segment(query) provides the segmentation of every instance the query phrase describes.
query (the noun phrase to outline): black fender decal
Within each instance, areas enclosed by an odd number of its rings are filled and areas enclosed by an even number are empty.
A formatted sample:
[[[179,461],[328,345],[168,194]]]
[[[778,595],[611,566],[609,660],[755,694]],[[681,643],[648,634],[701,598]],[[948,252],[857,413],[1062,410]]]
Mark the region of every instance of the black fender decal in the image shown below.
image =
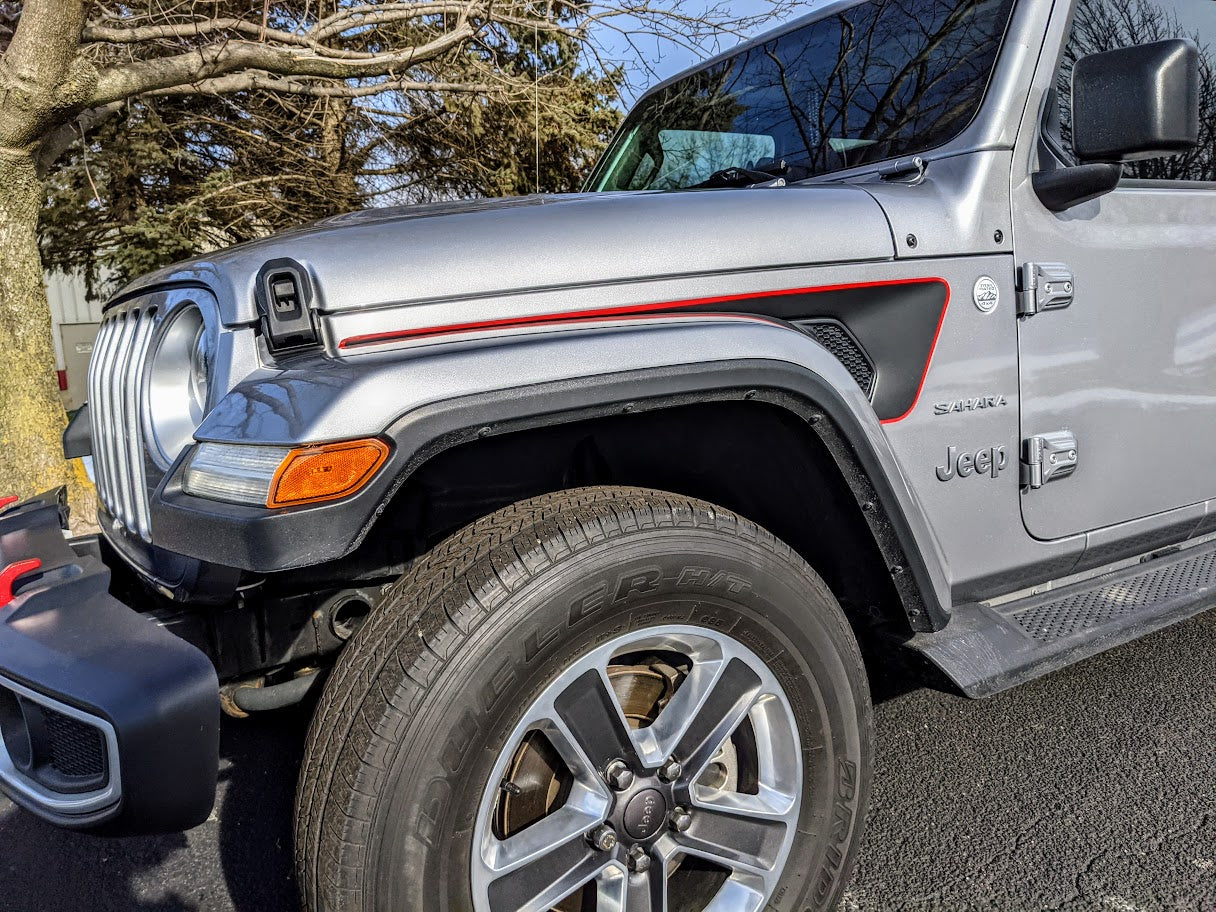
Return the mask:
[[[525,315],[492,320],[405,329],[348,337],[338,344],[344,350],[438,336],[557,324],[614,321],[680,315],[759,316],[790,323],[819,319],[838,320],[855,338],[876,370],[871,398],[877,415],[885,423],[899,422],[915,408],[932,358],[949,303],[950,289],[946,280],[937,276],[799,288],[557,313]]]

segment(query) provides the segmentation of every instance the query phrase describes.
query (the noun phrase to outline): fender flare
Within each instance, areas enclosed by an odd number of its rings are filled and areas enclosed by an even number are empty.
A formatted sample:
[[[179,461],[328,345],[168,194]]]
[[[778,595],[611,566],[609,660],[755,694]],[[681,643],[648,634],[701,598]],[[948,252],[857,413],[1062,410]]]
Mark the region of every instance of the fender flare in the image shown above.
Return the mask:
[[[153,499],[152,517],[158,545],[204,560],[264,573],[337,559],[357,548],[399,488],[418,467],[441,451],[473,439],[554,423],[716,399],[761,399],[798,413],[825,442],[861,504],[876,504],[865,516],[883,552],[915,630],[939,630],[950,617],[949,579],[941,548],[869,402],[843,365],[814,339],[781,323],[735,316],[703,321],[648,321],[650,327],[575,329],[529,334],[526,340],[500,335],[490,345],[449,342],[345,360],[310,359],[281,372],[260,372],[237,385],[196,431],[196,440],[232,443],[295,445],[377,434],[394,442],[392,458],[374,482],[348,500],[277,511],[205,500],[183,493],[180,479],[189,451],[180,457]],[[566,371],[572,351],[584,368],[582,375],[545,378],[545,371]],[[594,369],[621,353],[629,353],[612,373]]]

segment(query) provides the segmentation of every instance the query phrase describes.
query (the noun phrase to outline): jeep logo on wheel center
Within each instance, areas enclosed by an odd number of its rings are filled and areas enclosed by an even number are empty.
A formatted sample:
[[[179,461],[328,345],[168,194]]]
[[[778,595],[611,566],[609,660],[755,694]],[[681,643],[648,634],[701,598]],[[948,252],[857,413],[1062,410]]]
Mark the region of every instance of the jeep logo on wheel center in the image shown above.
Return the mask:
[[[936,476],[941,482],[949,481],[956,477],[966,477],[972,475],[989,475],[994,479],[1007,465],[1007,454],[1005,446],[997,446],[981,449],[973,453],[960,451],[958,447],[950,446],[947,451],[947,456],[944,464],[936,468]]]
[[[623,818],[624,828],[630,837],[640,840],[648,840],[662,827],[666,813],[666,802],[661,792],[652,788],[640,792],[632,798],[626,806]]]

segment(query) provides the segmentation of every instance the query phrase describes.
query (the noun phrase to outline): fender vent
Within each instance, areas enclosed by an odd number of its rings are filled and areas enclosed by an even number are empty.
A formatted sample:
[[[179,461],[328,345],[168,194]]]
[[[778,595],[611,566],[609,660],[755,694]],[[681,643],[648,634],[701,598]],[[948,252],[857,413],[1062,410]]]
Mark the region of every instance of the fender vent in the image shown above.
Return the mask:
[[[874,370],[865,353],[847,329],[839,322],[832,320],[813,320],[800,322],[796,324],[840,361],[849,372],[867,396],[872,396],[874,384]]]

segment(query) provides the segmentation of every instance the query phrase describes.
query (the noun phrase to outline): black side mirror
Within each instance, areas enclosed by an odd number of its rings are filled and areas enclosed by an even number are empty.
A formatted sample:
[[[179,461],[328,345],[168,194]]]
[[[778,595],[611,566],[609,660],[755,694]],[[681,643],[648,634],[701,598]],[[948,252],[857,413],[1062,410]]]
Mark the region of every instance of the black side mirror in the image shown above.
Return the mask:
[[[1092,55],[1076,62],[1073,77],[1073,148],[1080,162],[1121,162],[1172,155],[1195,147],[1198,143],[1200,108],[1200,77],[1199,50],[1192,40],[1173,39]]]
[[[1042,203],[1052,211],[1061,212],[1116,189],[1124,162],[1172,155],[1198,146],[1200,106],[1200,67],[1198,46],[1188,39],[1173,39],[1091,55],[1076,62],[1073,74],[1072,101],[1072,145],[1080,165],[1038,172],[1032,176],[1032,184]]]

